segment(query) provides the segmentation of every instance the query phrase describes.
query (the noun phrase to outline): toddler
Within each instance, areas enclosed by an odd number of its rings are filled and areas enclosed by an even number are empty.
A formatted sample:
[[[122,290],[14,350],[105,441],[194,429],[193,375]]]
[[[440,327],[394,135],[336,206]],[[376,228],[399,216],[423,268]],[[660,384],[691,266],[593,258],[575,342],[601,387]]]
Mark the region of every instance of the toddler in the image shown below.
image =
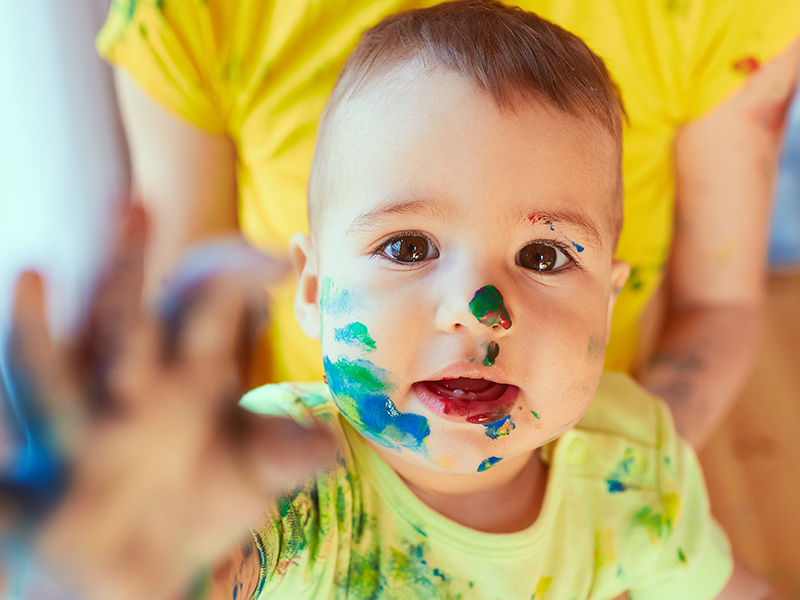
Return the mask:
[[[676,436],[668,410],[624,375],[602,372],[615,298],[630,269],[614,255],[622,220],[621,149],[621,100],[601,60],[573,35],[532,14],[487,0],[449,3],[388,18],[367,32],[345,65],[322,118],[309,188],[310,235],[295,235],[290,251],[299,279],[294,309],[305,334],[321,338],[327,384],[279,384],[253,390],[242,405],[264,415],[290,416],[302,425],[328,423],[342,444],[335,466],[282,497],[253,533],[253,543],[215,573],[213,588],[232,598],[598,599],[714,598],[732,573],[727,541],[710,516],[699,466],[690,448]]]

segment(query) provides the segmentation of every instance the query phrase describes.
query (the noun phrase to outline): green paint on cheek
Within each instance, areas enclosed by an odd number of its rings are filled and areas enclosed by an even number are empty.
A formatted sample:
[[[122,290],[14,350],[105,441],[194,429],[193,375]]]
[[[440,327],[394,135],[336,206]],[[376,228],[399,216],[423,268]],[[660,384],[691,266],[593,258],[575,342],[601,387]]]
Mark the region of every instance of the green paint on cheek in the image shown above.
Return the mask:
[[[353,322],[341,328],[335,329],[334,336],[335,340],[352,346],[359,347],[368,352],[376,350],[376,344],[369,334],[367,327],[363,324],[359,322]]]
[[[470,310],[477,320],[488,327],[499,325],[505,329],[509,329],[512,323],[508,312],[504,304],[502,295],[493,285],[487,285],[477,291],[469,304]]]
[[[494,365],[496,359],[499,354],[499,344],[493,341],[487,345],[486,356],[483,363],[486,366],[490,366]]]
[[[479,466],[477,470],[478,472],[482,472],[487,470],[502,460],[502,457],[489,457],[482,462]]]
[[[531,410],[531,414],[537,419],[540,419],[540,417],[535,411]]]

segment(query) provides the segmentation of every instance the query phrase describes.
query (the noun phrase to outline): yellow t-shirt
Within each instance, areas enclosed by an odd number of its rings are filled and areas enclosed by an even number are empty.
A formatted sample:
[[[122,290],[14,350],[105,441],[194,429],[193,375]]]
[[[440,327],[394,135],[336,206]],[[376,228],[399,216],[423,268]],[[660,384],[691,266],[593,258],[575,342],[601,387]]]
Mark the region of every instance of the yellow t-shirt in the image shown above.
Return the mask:
[[[243,232],[256,245],[284,256],[290,235],[307,228],[306,184],[314,147],[317,122],[339,70],[362,30],[387,15],[421,3],[409,0],[115,0],[97,42],[99,50],[111,63],[126,69],[144,90],[174,113],[205,131],[231,136],[236,146],[240,220]],[[606,365],[611,370],[630,370],[635,356],[640,314],[658,287],[672,237],[675,187],[671,154],[675,132],[681,124],[706,112],[740,86],[751,68],[782,50],[800,30],[800,0],[601,0],[521,0],[517,3],[580,35],[604,60],[621,89],[630,120],[624,134],[625,222],[617,255],[632,264],[632,275],[621,294],[615,312]],[[306,339],[295,322],[292,308],[293,280],[273,290],[273,324],[269,332],[269,368],[263,381],[314,380],[322,377],[319,344]]]
[[[292,417],[301,423],[328,421],[343,443],[336,466],[282,497],[253,533],[261,555],[262,571],[255,598],[302,600],[306,599],[363,598],[434,600],[609,600],[628,590],[631,600],[698,600],[715,598],[731,574],[732,562],[727,541],[711,517],[700,470],[691,448],[676,435],[668,409],[624,375],[606,372],[590,410],[573,430],[541,449],[549,468],[547,488],[539,517],[531,527],[513,534],[491,534],[470,529],[447,519],[422,503],[338,413],[324,384],[274,384],[254,390],[243,398],[242,405],[261,414]]]

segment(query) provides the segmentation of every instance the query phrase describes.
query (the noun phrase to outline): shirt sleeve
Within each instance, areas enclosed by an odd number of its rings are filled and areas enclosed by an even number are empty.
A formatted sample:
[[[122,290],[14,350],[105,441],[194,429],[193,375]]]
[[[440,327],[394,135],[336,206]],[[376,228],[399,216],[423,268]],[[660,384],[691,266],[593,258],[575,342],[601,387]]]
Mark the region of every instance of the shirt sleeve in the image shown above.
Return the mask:
[[[757,0],[745,0],[734,2],[726,0],[708,0],[704,2],[685,0],[674,0],[667,3],[680,13],[674,17],[677,23],[676,34],[686,56],[684,76],[686,100],[683,119],[690,120],[705,114],[740,87],[749,75],[789,46],[800,34],[800,0],[776,0],[765,3]]]
[[[666,538],[650,570],[654,575],[632,587],[630,591],[630,600],[665,600],[678,598],[704,600],[714,599],[731,577],[733,561],[728,541],[723,531],[711,516],[705,485],[697,458],[691,447],[675,433],[668,409],[661,404],[662,438],[659,472],[659,492],[662,498],[663,524],[669,534]]]
[[[186,2],[158,0],[114,0],[106,21],[96,40],[97,51],[113,65],[125,69],[145,92],[170,111],[199,128],[217,134],[225,134],[232,90],[226,69],[230,70],[230,38],[238,9],[238,0],[229,0],[224,4],[225,10],[217,10],[212,14],[213,3],[196,1]]]

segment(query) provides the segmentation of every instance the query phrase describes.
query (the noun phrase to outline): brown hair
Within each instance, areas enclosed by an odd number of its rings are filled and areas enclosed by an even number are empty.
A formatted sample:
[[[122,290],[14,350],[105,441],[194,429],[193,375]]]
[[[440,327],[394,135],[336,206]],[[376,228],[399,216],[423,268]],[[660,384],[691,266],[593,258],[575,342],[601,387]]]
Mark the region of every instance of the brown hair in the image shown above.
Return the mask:
[[[309,204],[320,193],[318,181],[319,162],[328,132],[328,124],[341,105],[380,82],[382,76],[416,59],[453,71],[473,81],[490,95],[501,109],[513,110],[515,103],[527,97],[544,102],[575,117],[593,119],[611,134],[617,147],[615,170],[619,176],[611,231],[618,235],[622,221],[621,149],[623,108],[618,89],[602,61],[580,38],[533,13],[492,0],[457,0],[390,16],[366,31],[355,49],[345,63],[329,99],[320,124],[319,137],[309,187]]]

